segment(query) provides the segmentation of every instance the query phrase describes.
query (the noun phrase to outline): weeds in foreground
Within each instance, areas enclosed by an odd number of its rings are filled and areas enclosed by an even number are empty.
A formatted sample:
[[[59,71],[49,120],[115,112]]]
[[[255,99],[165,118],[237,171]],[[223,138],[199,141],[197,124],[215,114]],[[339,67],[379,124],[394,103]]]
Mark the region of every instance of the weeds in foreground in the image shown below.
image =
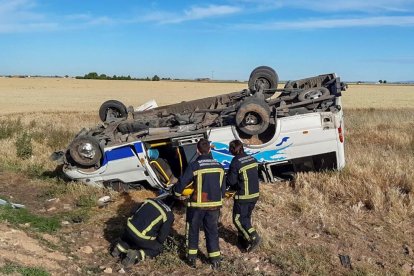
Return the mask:
[[[18,118],[14,120],[7,119],[5,120],[0,120],[0,140],[2,139],[6,139],[11,138],[17,133],[19,133],[23,128],[22,123],[20,118]]]
[[[31,213],[26,209],[22,208],[23,209],[15,209],[10,206],[0,206],[0,221],[6,221],[9,223],[16,225],[23,225],[28,224],[30,228],[36,230],[40,232],[52,233],[57,231],[60,227],[60,220],[56,217],[45,217],[36,215]]]
[[[23,276],[48,276],[51,274],[42,268],[36,267],[27,267],[16,264],[11,263],[7,263],[2,267],[0,267],[0,274],[7,275],[11,274],[14,275],[17,273]]]
[[[332,257],[328,249],[320,246],[310,247],[301,247],[297,246],[281,251],[275,252],[271,254],[269,259],[271,263],[281,268],[285,272],[289,274],[302,273],[308,275],[329,275],[333,269],[330,258]]]
[[[16,156],[22,159],[27,159],[31,157],[33,153],[32,139],[30,135],[25,131],[17,138],[15,143],[16,149]]]

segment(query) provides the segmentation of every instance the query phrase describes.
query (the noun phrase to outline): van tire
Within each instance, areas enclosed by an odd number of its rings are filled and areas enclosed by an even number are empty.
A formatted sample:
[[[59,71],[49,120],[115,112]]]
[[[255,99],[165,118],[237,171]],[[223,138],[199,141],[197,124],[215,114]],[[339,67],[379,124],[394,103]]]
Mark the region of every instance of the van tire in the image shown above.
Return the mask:
[[[327,88],[323,87],[314,87],[316,88],[311,88],[304,91],[300,92],[298,96],[298,100],[301,101],[313,100],[317,99],[321,97],[324,97],[330,94],[330,92]]]
[[[270,114],[271,112],[269,107],[264,100],[256,98],[245,99],[236,113],[236,125],[239,130],[246,134],[251,135],[257,135],[263,133],[268,128],[270,119]]]
[[[100,107],[99,112],[99,117],[104,123],[107,119],[108,112],[111,110],[115,113],[115,117],[118,118],[127,118],[127,114],[128,115],[126,106],[121,102],[116,100],[108,100],[103,103]]]
[[[259,84],[262,83],[264,84],[264,89],[266,90],[270,90],[277,89],[279,79],[277,74],[275,70],[270,67],[266,66],[259,66],[252,71],[249,78],[248,87],[251,92],[255,92],[259,90]],[[265,98],[267,98],[271,97],[274,93],[263,93],[265,94]]]
[[[102,152],[99,143],[97,139],[91,136],[86,135],[82,135],[75,138],[69,147],[69,152],[70,156],[73,160],[73,161],[82,166],[91,167],[95,165],[99,162],[102,157]],[[84,145],[88,144],[91,146],[94,153],[92,157],[87,157],[82,154],[82,146],[86,146]]]

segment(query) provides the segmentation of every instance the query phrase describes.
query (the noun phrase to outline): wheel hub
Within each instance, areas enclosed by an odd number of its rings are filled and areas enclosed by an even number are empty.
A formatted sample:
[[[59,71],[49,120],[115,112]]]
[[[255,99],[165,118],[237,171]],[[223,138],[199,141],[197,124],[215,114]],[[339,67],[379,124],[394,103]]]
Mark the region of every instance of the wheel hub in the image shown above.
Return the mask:
[[[258,120],[257,116],[253,115],[255,114],[250,113],[246,115],[245,120],[246,125],[257,125],[259,120]]]
[[[92,144],[90,143],[83,143],[79,148],[79,155],[85,158],[91,159],[94,158],[94,157],[96,153],[94,149]]]

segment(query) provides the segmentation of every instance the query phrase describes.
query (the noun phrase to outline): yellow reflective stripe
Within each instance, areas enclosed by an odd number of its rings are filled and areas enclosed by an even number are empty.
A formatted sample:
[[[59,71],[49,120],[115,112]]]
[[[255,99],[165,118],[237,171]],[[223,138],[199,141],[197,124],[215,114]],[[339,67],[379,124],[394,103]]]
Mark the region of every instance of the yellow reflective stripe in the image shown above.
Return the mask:
[[[244,182],[245,190],[244,188],[245,195],[249,195],[249,190],[248,181],[247,170],[244,170],[243,173]]]
[[[245,171],[247,170],[258,166],[258,165],[257,163],[254,163],[247,165],[241,168],[240,167],[239,173],[243,172],[241,171]]]
[[[220,168],[209,168],[207,169],[201,169],[193,172],[193,175],[196,176],[199,174],[210,173],[215,173],[213,172],[220,173],[224,173],[224,170]]]
[[[179,148],[177,148],[177,153],[179,158],[180,170],[180,177],[183,173],[183,165],[181,153]]]
[[[118,243],[116,246],[122,253],[127,253],[127,249],[126,249]]]
[[[139,231],[135,228],[135,226],[130,222],[131,218],[129,218],[127,224],[128,228],[135,234],[139,237],[143,239],[151,240],[155,240],[155,237],[148,236],[144,235]]]
[[[255,194],[245,195],[237,195],[236,194],[235,199],[250,199],[254,198],[259,197],[259,193],[253,193]]]
[[[167,217],[162,207],[161,207],[154,201],[150,200],[146,200],[144,201],[153,205],[153,206],[157,208],[161,215],[164,222],[167,220]]]
[[[170,179],[167,175],[165,171],[163,169],[159,164],[157,161],[151,161],[150,163],[151,165],[154,164],[158,167],[161,172],[161,173],[167,181],[167,185],[168,183],[169,185]]]
[[[141,256],[141,260],[145,260],[145,256],[146,256],[144,251],[142,250],[143,249],[139,250]]]
[[[200,174],[202,173],[198,174],[197,179],[197,203],[201,203],[202,199],[202,174]]]
[[[242,232],[246,239],[246,240],[250,240],[250,236],[249,235],[246,231],[242,226],[239,219],[240,215],[241,214],[236,214],[235,219],[236,227]]]
[[[221,255],[220,251],[218,251],[209,253],[208,254],[210,258],[217,257]]]
[[[193,255],[198,253],[198,250],[196,249],[189,249],[188,252],[189,255]]]
[[[250,228],[248,231],[249,234],[250,232],[250,234],[256,231],[254,228]]]
[[[215,207],[222,206],[222,201],[216,201],[214,202],[203,202],[199,203],[195,202],[188,202],[188,205],[186,206],[193,207]]]
[[[146,233],[150,231],[153,227],[155,225],[161,220],[162,220],[162,216],[161,215],[154,220],[152,222],[147,228],[142,231],[142,234],[145,235],[146,235]]]
[[[202,204],[202,175],[206,173],[219,173],[220,181],[220,188],[222,185],[224,174],[224,170],[221,168],[209,168],[207,169],[201,169],[193,172],[193,176],[197,176],[197,202],[198,204]]]
[[[239,173],[241,173],[243,174],[245,193],[246,196],[249,195],[249,190],[248,181],[247,170],[254,168],[258,166],[257,163],[254,163],[247,165],[241,168],[240,167]]]

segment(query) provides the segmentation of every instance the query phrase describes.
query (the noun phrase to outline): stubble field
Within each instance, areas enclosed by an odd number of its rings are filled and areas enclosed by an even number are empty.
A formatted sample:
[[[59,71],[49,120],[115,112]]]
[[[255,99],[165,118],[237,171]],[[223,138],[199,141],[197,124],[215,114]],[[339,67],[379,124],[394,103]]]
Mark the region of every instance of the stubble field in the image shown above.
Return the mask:
[[[281,275],[401,275],[413,273],[414,258],[414,86],[378,85],[351,85],[343,97],[346,132],[346,168],[339,172],[331,172],[299,174],[295,181],[275,184],[263,183],[261,197],[254,214],[254,224],[264,237],[263,244],[254,254],[242,254],[235,246],[234,228],[231,221],[231,201],[227,201],[221,215],[220,244],[225,258],[220,274]],[[151,82],[56,79],[0,79],[0,197],[27,205],[30,213],[26,217],[15,210],[0,208],[1,231],[0,238],[0,273],[21,273],[31,269],[40,275],[83,274],[99,274],[109,267],[115,274],[121,267],[107,255],[110,242],[121,232],[129,209],[145,197],[153,195],[153,191],[136,191],[127,195],[89,188],[79,184],[62,182],[48,156],[55,150],[64,148],[81,128],[93,126],[98,123],[97,110],[102,102],[109,99],[117,99],[127,104],[136,106],[154,98],[160,105],[236,91],[246,88],[245,83]],[[137,266],[131,273],[175,273],[183,275],[196,272],[187,267],[183,261],[182,243],[184,234],[183,207],[177,209],[173,235],[165,251],[160,257]],[[110,193],[116,201],[103,209],[95,207],[97,197]],[[341,265],[339,255],[349,255],[353,268],[346,268]],[[206,264],[199,263],[201,275],[213,273]],[[21,152],[21,147],[30,152],[29,156]],[[32,149],[25,148],[29,142]],[[204,241],[199,246],[204,249]]]

